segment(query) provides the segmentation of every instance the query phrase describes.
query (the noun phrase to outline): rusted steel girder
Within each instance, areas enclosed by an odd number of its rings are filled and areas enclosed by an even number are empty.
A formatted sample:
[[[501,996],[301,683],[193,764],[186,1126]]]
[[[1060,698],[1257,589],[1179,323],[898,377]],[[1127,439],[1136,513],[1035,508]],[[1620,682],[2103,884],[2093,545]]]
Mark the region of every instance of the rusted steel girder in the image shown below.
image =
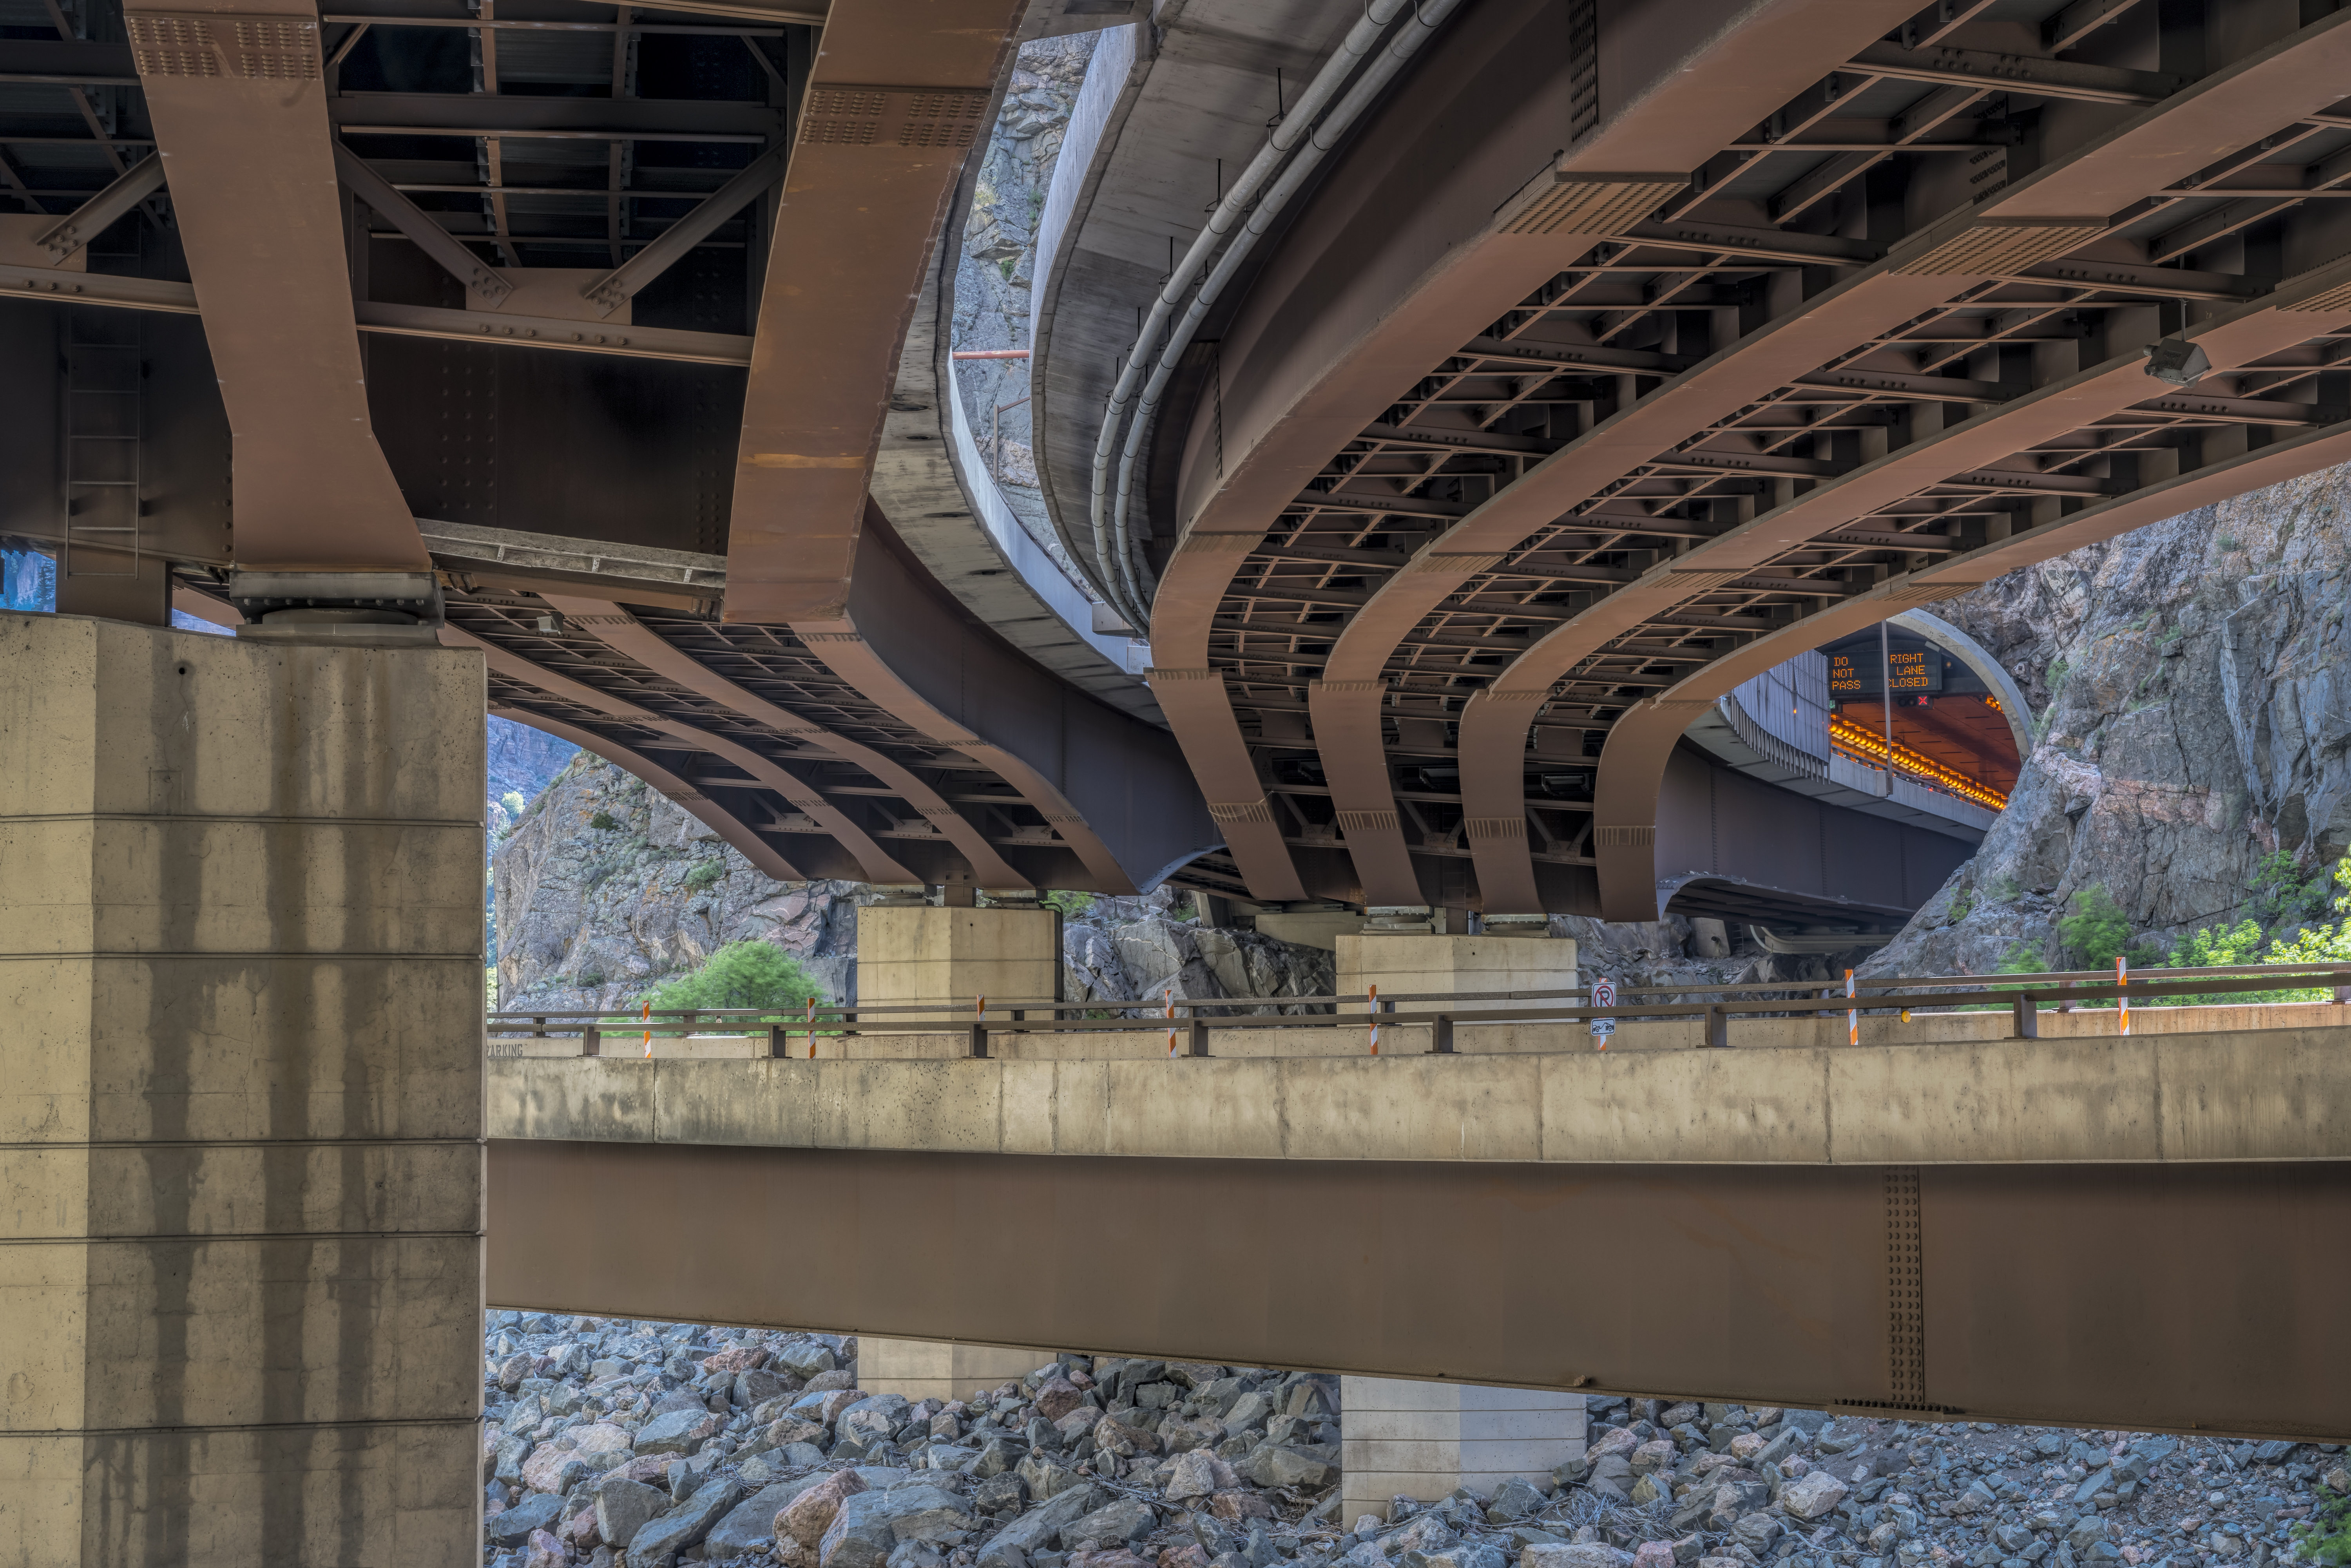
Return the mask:
[[[204,13],[128,5],[125,22],[178,216],[178,225],[232,434],[235,548],[240,568],[284,570],[430,570],[430,560],[371,423],[358,344],[315,6],[292,0],[238,0],[237,9]]]
[[[1698,712],[1735,686],[1796,654],[1886,619],[1907,607],[1968,591],[2006,572],[2252,489],[2309,473],[2351,457],[2351,423],[2319,426],[2238,457],[2162,480],[1975,549],[1961,551],[1727,653],[1627,711],[1608,732],[1594,791],[1595,839],[1604,916],[1611,920],[1656,919],[1657,879],[1655,823],[1658,785],[1682,732]],[[1686,559],[1730,567],[1784,550],[1830,517],[1846,517],[1915,492],[1996,443],[2009,451],[2148,400],[2149,378],[2137,355],[2097,367],[1919,448],[1905,448],[1730,532]],[[2240,307],[2191,335],[2219,368],[2239,366],[2351,323],[2351,260],[2291,280],[2259,304]],[[1630,605],[1687,591],[1670,587],[1669,573],[1656,573],[1621,592]]]
[[[828,730],[748,691],[691,657],[614,604],[544,593],[545,601],[574,624],[653,672],[747,718],[826,750],[862,768],[898,791],[909,806],[941,832],[967,859],[981,887],[1019,888],[1028,883],[987,840],[980,828],[950,805],[934,787],[885,754]],[[883,880],[912,882],[923,880],[910,874]]]
[[[805,881],[803,874],[759,834],[691,784],[643,754],[595,731],[529,709],[494,704],[488,710],[491,716],[524,724],[588,750],[643,781],[714,831],[744,855],[756,870],[777,881]]]
[[[978,136],[1021,6],[1013,0],[926,0],[913,9],[843,0],[831,12],[785,181],[775,245],[768,263],[746,398],[728,549],[727,622],[784,623],[823,662],[893,717],[1004,779],[1050,824],[1097,891],[1130,894],[1217,843],[1174,747],[1152,727],[1071,690],[1027,661],[939,591],[897,541],[866,493],[900,351],[956,178]],[[1033,884],[996,856],[973,870],[1014,889]]]
[[[2330,103],[2351,47],[2351,29],[2333,18],[2271,46],[2097,139],[2083,152],[1912,237],[1870,268],[1685,371],[1510,484],[1387,579],[1343,629],[1310,697],[1317,744],[1368,901],[1417,904],[1422,884],[1399,824],[1382,745],[1385,673],[1413,629],[1538,530],[1643,470],[1679,455],[1696,465],[1793,473],[1800,463],[1673,450],[1776,387],[1837,381],[1817,371],[1967,288],[2089,243],[2108,214],[2201,169],[2217,147],[2289,123]],[[1560,674],[1631,626],[1622,595],[1612,595],[1513,663],[1462,712],[1462,815],[1488,912],[1534,912],[1545,907],[1527,851],[1522,761],[1534,713]],[[1520,352],[1601,363],[1633,358],[1622,350],[1520,345]],[[1510,344],[1479,340],[1461,355],[1510,352]],[[1616,237],[1660,233],[1670,225],[1626,224]],[[1698,571],[1696,557],[1682,557],[1676,571]],[[1687,588],[1718,580],[1685,576]],[[1873,371],[1844,377],[1864,384]]]
[[[1646,1166],[901,1154],[492,1139],[487,1151],[486,1299],[496,1306],[1012,1344],[1506,1385],[1600,1390],[1918,1416],[2341,1439],[2351,1423],[2351,1345],[2337,1330],[2351,1259],[2308,1241],[2351,1226],[2351,1166],[2337,1164],[1863,1167]],[[1185,1229],[1184,1245],[1130,1248],[1113,1270],[1066,1243],[1071,1235],[1123,1235],[1140,1213],[1216,1217]],[[1389,1242],[1398,1234],[1447,1237],[1447,1270],[1399,1268]],[[744,1246],[745,1237],[789,1236],[791,1246]]]
[[[851,879],[903,885],[921,881],[816,789],[751,748],[701,728],[657,715],[567,677],[454,626],[444,626],[439,632],[444,644],[480,648],[493,672],[569,702],[670,737],[733,763],[811,818],[842,850],[848,864],[823,869],[822,874],[847,871]],[[642,778],[640,753],[609,741],[595,750]],[[766,844],[756,831],[713,803],[712,811],[728,818],[735,829],[721,831],[741,849],[747,838]],[[805,880],[807,873],[791,870],[782,854],[768,844],[764,859],[787,867],[786,880]],[[696,811],[697,817],[716,828],[714,816]],[[672,793],[669,785],[655,782],[664,794]],[[615,753],[623,752],[638,761],[626,761]]]
[[[1608,118],[1554,170],[1561,127],[1576,125],[1579,87],[1568,9],[1527,0],[1489,0],[1455,21],[1303,214],[1223,338],[1222,474],[1203,465],[1196,431],[1177,505],[1185,538],[1162,576],[1153,618],[1154,688],[1254,894],[1265,900],[1306,896],[1208,644],[1217,606],[1243,558],[1339,447],[1381,416],[1400,392],[1583,252],[1611,226],[1644,217],[1712,155],[1916,9],[1902,0],[1848,5],[1810,0],[1761,9],[1724,29],[1719,9],[1656,8],[1647,20],[1703,40],[1694,48],[1660,42],[1655,82],[1601,82]],[[1398,837],[1374,821],[1366,840],[1383,847],[1364,877],[1367,903],[1424,903]],[[1395,814],[1393,800],[1353,800],[1366,780],[1350,779],[1345,811]],[[1588,190],[1553,184],[1594,171]]]
[[[2351,56],[2351,15],[2337,15],[2140,114],[2080,154],[2011,186],[1975,213],[1928,229],[1880,263],[1763,331],[1743,339],[1532,470],[1447,538],[1447,549],[1502,550],[1745,404],[1991,276],[1970,267],[2011,241],[2066,248],[2067,229],[2085,244],[2112,214],[2210,163],[2216,146],[2247,142],[2335,100]],[[1871,484],[1827,483],[1798,503],[1677,557],[1537,641],[1465,706],[1460,724],[1464,813],[1475,822],[1521,823],[1526,800],[1519,765],[1535,714],[1557,680],[1618,637],[1740,570],[1752,570],[1797,544],[1844,528],[1889,499],[1972,466],[2008,458],[2071,404],[2032,396],[1870,465]],[[1634,811],[1614,793],[1601,809],[1596,832],[1604,903],[1609,919],[1654,919],[1655,876],[1634,880],[1630,867],[1654,845],[1654,805]],[[1539,910],[1531,868],[1510,834],[1470,833],[1489,911]],[[2099,382],[2105,410],[2147,401],[2162,391],[2134,357]],[[2325,326],[2307,316],[2272,316],[2262,352],[2311,337]],[[1465,573],[1430,576],[1431,588],[1458,592]],[[1603,759],[1602,787],[1626,764]],[[1437,601],[1415,595],[1412,622]]]

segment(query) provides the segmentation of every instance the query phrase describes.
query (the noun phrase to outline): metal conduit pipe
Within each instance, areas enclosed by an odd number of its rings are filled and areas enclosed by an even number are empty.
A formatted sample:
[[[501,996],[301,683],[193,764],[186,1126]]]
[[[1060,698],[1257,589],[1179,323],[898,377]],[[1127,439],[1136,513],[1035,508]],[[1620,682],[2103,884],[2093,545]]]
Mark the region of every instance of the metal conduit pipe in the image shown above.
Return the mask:
[[[1387,26],[1408,7],[1409,0],[1373,0],[1335,52],[1214,210],[1208,221],[1165,282],[1139,333],[1107,402],[1092,461],[1090,504],[1092,545],[1101,590],[1141,627],[1147,622],[1139,595],[1119,591],[1132,583],[1132,571],[1122,548],[1123,574],[1112,570],[1108,509],[1110,468],[1122,421],[1141,380],[1145,355],[1226,236],[1240,225],[1249,205],[1298,146],[1356,67],[1374,52]]]
[[[1128,515],[1137,456],[1144,445],[1160,399],[1183,354],[1207,313],[1265,232],[1322,161],[1420,47],[1460,4],[1462,0],[1432,0],[1414,12],[1331,114],[1316,128],[1249,217],[1243,228],[1199,288],[1188,310],[1174,330],[1142,393],[1124,444],[1117,485],[1113,531],[1121,566],[1131,586],[1134,555],[1129,540]],[[1097,467],[1097,487],[1103,477]]]

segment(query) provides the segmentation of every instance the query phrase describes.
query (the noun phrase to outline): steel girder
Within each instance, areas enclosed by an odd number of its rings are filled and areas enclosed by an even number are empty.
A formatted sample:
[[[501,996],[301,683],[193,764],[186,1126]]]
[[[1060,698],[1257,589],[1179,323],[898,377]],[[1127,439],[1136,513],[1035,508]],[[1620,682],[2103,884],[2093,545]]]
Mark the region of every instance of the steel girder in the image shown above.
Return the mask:
[[[1210,410],[1196,415],[1176,513],[1184,524],[1155,612],[1155,685],[1260,895],[1297,897],[1300,831],[1342,832],[1366,902],[1430,904],[1440,840],[1467,841],[1489,913],[1558,908],[1559,813],[1594,812],[1604,914],[1621,920],[1656,917],[1658,769],[1694,711],[1749,673],[1949,588],[1976,546],[2110,510],[2122,497],[2266,440],[2319,452],[2304,435],[2341,416],[2325,271],[2273,293],[2274,274],[2340,254],[2351,225],[2316,201],[2189,253],[2202,270],[2147,267],[2147,235],[2225,229],[2247,179],[2325,193],[2351,172],[2344,119],[2329,112],[2351,51],[2343,16],[2241,46],[2241,57],[2121,98],[2049,95],[2030,152],[1976,183],[1944,174],[1980,157],[1900,160],[1956,110],[1891,45],[1808,27],[1816,80],[1769,107],[1677,76],[1633,110],[1752,118],[1716,147],[1646,137],[1636,158],[1604,123],[1561,162],[1560,183],[1444,225],[1442,203],[1424,205],[1410,240],[1442,259],[1408,280],[1389,273],[1365,219],[1427,183],[1408,152],[1417,132],[1474,187],[1481,168],[1461,130],[1478,87],[1508,73],[1503,12],[1489,7],[1463,25],[1338,172],[1225,335],[1221,477],[1203,464]],[[2253,312],[2272,324],[2214,344],[2242,374],[2181,393],[2138,371],[2139,344]],[[1843,126],[1873,110],[1875,155],[1740,151]],[[1528,792],[1532,771],[1595,755],[1594,800],[1560,806]],[[1390,763],[1432,750],[1459,772],[1452,800],[1407,799]],[[1272,774],[1283,752],[1317,758],[1331,804],[1298,810]],[[1769,8],[1710,47],[1774,59]],[[2113,361],[2074,423],[2042,393]],[[1385,281],[1401,296],[1370,324],[1356,291]],[[2022,89],[2012,87],[1987,126],[2012,131]],[[1641,741],[1609,732],[1636,708]]]

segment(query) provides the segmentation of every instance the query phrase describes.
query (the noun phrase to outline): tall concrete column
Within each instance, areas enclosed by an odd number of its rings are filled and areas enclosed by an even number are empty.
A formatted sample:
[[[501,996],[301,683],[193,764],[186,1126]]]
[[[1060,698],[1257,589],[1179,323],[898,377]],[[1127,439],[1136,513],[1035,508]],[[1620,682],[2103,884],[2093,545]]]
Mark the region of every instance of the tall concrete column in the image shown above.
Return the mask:
[[[0,614],[0,1000],[8,1020],[0,1096],[0,1564],[308,1564],[397,1568],[474,1560],[478,1552],[484,675],[477,653],[276,644],[72,617]]]
[[[1412,995],[1454,995],[1483,991],[1571,989],[1577,984],[1577,946],[1573,939],[1514,936],[1365,932],[1336,936],[1336,980],[1339,995],[1362,995],[1375,984],[1382,998]],[[1507,1008],[1518,1004],[1498,1000],[1468,1007]],[[1343,1009],[1362,1011],[1364,1003]],[[1421,1004],[1404,1004],[1408,1010]]]
[[[1050,1000],[1055,996],[1061,967],[1056,913],[1040,907],[968,907],[874,904],[858,908],[857,996],[861,1009],[896,1003],[953,1002],[968,1007],[977,997],[989,998],[991,1009],[1001,1002]],[[934,1015],[906,1015],[908,1030],[935,1033],[964,1021]],[[866,1027],[887,1028],[898,1015],[875,1013]]]
[[[1351,1376],[1342,1378],[1342,1497],[1339,1522],[1347,1528],[1364,1512],[1386,1518],[1395,1495],[1432,1502],[1463,1485],[1486,1493],[1514,1475],[1548,1486],[1550,1472],[1567,1459],[1583,1456],[1585,1437],[1584,1400],[1579,1394]]]
[[[859,1335],[857,1363],[858,1386],[870,1394],[895,1393],[914,1402],[934,1397],[945,1402],[968,1397],[975,1389],[992,1389],[1008,1381],[1015,1381],[1056,1359],[1052,1351]]]

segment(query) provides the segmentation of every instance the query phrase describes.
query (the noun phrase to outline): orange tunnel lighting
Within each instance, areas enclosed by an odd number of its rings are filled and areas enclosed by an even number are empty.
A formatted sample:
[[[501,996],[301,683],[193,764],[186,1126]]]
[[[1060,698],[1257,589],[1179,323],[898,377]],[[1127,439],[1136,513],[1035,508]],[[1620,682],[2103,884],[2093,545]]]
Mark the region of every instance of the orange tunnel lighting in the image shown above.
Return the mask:
[[[1830,733],[1833,745],[1882,768],[1890,763],[1894,770],[1915,776],[1938,788],[1995,810],[2004,809],[2008,796],[1964,776],[1937,761],[1840,716],[1831,716]]]

